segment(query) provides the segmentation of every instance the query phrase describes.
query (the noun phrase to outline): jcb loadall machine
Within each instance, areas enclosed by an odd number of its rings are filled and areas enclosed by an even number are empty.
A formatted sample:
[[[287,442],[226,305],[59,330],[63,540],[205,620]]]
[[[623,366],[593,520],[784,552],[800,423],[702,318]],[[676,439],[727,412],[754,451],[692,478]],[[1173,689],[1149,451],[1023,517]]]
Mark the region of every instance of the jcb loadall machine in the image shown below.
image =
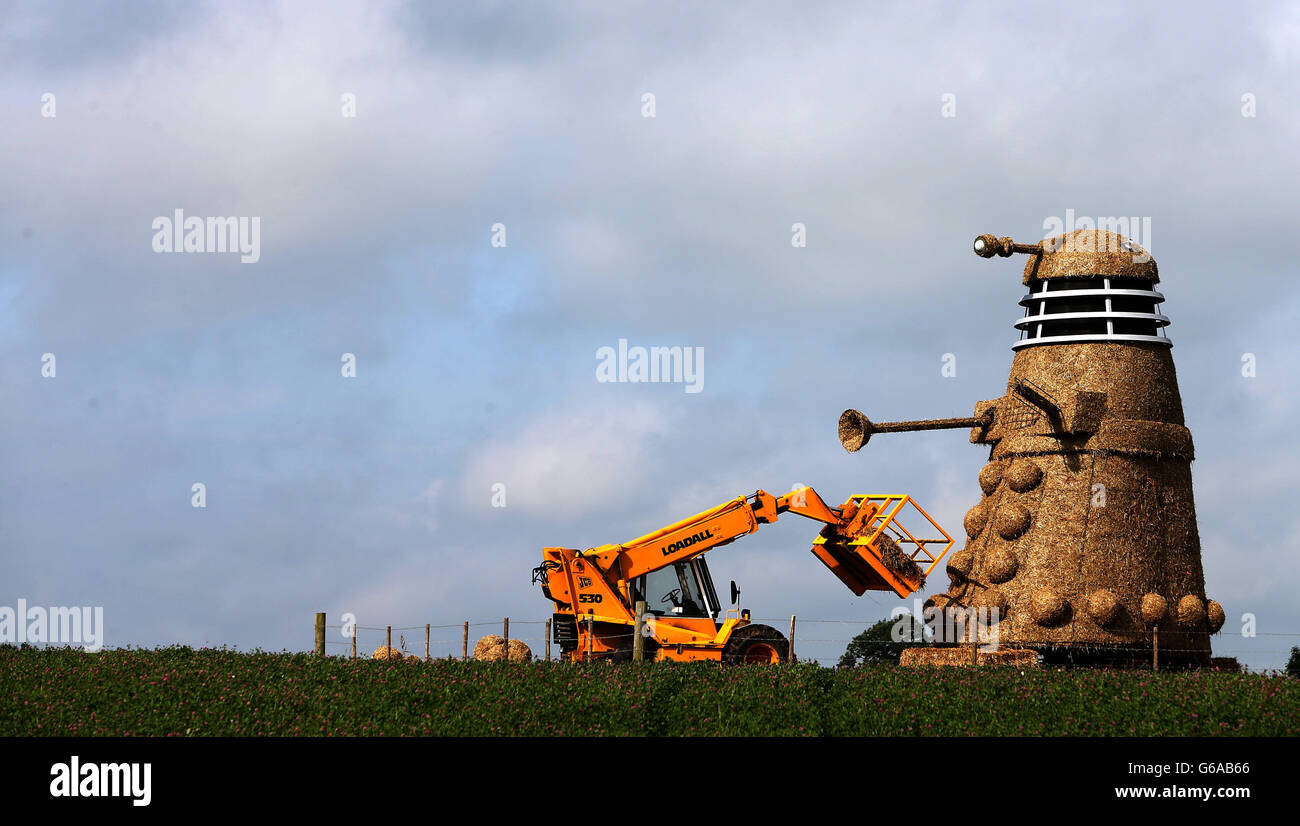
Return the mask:
[[[905,598],[924,585],[925,578],[953,545],[953,539],[907,495],[853,496],[838,508],[828,506],[812,488],[801,488],[778,498],[760,489],[631,541],[583,550],[553,547],[543,549],[544,562],[533,571],[533,580],[554,604],[554,635],[564,659],[631,659],[636,625],[635,605],[646,601],[645,648],[647,659],[774,663],[789,659],[789,642],[777,629],[750,622],[749,610],[728,609],[720,623],[717,619],[722,610],[703,554],[729,543],[790,512],[824,523],[811,551],[858,597],[868,590],[891,591]],[[914,535],[897,517],[909,504],[922,519],[921,536]],[[732,603],[738,602],[738,590],[732,582]]]

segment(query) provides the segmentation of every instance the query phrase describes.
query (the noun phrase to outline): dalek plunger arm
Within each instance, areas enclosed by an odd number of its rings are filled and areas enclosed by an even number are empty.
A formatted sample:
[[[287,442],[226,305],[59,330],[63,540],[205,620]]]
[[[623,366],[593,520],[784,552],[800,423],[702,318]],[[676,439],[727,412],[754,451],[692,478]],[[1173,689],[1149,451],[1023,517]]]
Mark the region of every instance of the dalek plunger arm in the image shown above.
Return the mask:
[[[841,444],[848,452],[855,452],[865,446],[871,436],[877,433],[954,429],[967,429],[975,427],[987,427],[993,423],[993,409],[989,408],[982,416],[909,421],[874,423],[858,410],[852,409],[844,411],[839,420],[838,431]]]

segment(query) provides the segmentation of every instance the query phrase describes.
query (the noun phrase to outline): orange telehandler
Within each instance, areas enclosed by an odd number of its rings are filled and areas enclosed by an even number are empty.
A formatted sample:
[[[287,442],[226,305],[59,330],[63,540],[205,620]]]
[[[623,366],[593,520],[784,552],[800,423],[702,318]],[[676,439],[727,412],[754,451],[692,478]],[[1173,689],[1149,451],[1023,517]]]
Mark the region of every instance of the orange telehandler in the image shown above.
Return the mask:
[[[775,628],[750,622],[750,611],[739,609],[739,589],[731,582],[731,607],[719,623],[720,606],[704,556],[707,551],[730,543],[789,511],[824,524],[811,551],[858,597],[868,590],[891,591],[905,598],[924,585],[925,578],[953,545],[953,539],[908,495],[852,496],[838,508],[828,506],[815,491],[804,486],[778,498],[760,489],[623,544],[611,544],[583,550],[555,547],[544,548],[542,564],[533,570],[533,581],[554,604],[553,635],[565,660],[609,659],[622,662],[633,657],[637,602],[646,602],[643,631],[646,660],[711,660],[725,663],[777,663],[789,660],[789,641]],[[939,536],[917,537],[901,523],[899,513],[909,504]]]

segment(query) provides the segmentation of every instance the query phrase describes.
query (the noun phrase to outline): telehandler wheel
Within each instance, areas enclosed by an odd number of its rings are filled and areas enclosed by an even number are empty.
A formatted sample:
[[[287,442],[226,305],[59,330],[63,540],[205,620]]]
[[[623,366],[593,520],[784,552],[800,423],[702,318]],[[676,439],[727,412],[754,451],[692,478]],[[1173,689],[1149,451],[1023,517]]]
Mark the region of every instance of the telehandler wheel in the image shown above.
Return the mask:
[[[634,645],[632,639],[620,639],[614,651],[608,652],[605,658],[614,663],[630,663],[634,661]],[[646,638],[644,648],[644,662],[652,662],[657,658],[658,643],[652,638]]]
[[[722,653],[722,664],[727,665],[752,664],[776,664],[788,662],[789,643],[781,632],[769,626],[758,624],[750,624],[737,629],[732,633]]]

